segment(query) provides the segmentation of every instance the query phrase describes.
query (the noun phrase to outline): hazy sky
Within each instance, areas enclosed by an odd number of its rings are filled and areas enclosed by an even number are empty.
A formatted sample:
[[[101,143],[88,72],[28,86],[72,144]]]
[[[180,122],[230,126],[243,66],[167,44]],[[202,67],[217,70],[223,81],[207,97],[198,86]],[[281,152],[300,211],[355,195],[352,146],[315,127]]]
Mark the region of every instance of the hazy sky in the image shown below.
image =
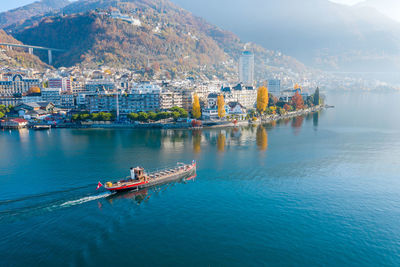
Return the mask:
[[[0,12],[6,11],[12,9],[31,3],[37,1],[35,0],[0,0]],[[330,1],[344,4],[354,4],[358,2],[360,2],[363,0],[332,0]]]

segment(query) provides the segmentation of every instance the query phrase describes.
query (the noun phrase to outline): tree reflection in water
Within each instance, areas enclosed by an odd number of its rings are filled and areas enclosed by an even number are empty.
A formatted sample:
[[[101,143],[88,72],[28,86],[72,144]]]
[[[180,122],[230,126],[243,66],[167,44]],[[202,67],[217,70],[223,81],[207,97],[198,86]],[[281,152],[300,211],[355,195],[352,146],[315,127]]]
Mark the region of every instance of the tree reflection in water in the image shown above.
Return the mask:
[[[196,153],[200,153],[201,151],[202,132],[201,130],[193,130],[192,132],[193,150]]]
[[[304,120],[304,117],[303,116],[299,116],[294,118],[293,117],[292,123],[292,127],[293,127],[295,131],[295,135],[299,134]]]
[[[225,150],[225,145],[226,137],[223,133],[219,133],[218,137],[217,138],[217,150],[220,152],[224,152]]]
[[[266,130],[262,125],[258,126],[256,133],[256,142],[258,147],[260,151],[266,151],[268,147],[268,134]]]

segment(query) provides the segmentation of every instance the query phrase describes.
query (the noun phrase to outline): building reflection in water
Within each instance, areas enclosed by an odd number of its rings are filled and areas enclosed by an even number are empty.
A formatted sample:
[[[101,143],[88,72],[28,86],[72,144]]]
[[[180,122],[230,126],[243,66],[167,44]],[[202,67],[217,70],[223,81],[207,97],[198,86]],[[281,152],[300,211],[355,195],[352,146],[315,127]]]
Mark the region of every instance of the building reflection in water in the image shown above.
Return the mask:
[[[257,147],[258,147],[260,151],[266,151],[268,147],[268,134],[265,128],[261,125],[257,127],[256,136],[256,141]]]
[[[315,112],[313,115],[313,125],[314,127],[318,127],[319,117],[319,112]]]

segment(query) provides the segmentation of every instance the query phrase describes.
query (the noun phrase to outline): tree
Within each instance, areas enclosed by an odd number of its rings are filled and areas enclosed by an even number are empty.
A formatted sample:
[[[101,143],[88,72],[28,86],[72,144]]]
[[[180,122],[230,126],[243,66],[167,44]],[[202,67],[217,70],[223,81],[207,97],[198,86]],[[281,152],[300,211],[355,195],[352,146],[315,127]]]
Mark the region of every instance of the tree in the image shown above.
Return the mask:
[[[96,121],[100,120],[99,119],[99,114],[97,113],[92,113],[90,116],[91,120]]]
[[[74,121],[79,121],[80,119],[80,115],[78,114],[74,114],[73,116],[72,114],[71,120]],[[1,118],[1,114],[0,116]]]
[[[194,97],[192,111],[192,115],[194,118],[199,119],[201,116],[201,112],[199,98],[197,94],[194,94]]]
[[[266,108],[268,105],[268,91],[267,87],[263,86],[259,88],[257,94],[257,110],[261,115],[264,111],[265,113]]]
[[[109,113],[103,113],[102,115],[102,119],[105,121],[111,121],[113,118],[113,114]]]
[[[288,111],[292,111],[293,108],[291,108],[293,107],[287,104],[286,104],[283,106],[284,110],[288,112]]]
[[[269,93],[268,94],[268,100],[269,98],[268,103],[268,105],[271,106],[275,106],[277,104],[278,100],[278,98],[273,95]]]
[[[0,119],[4,117],[6,115],[4,113],[0,112]]]
[[[187,118],[189,115],[187,111],[186,110],[182,110],[184,111],[180,113],[180,117],[183,118]]]
[[[300,95],[298,91],[296,91],[296,92],[292,98],[292,102],[291,100],[292,105],[296,110],[303,109],[304,107],[304,102],[302,96]]]
[[[157,113],[157,120],[161,120],[166,119],[170,117],[170,113],[168,112],[161,112]]]
[[[173,107],[169,110],[172,112],[178,112],[180,114],[180,118],[187,118],[188,116],[188,112],[182,108],[180,107]]]
[[[316,106],[320,104],[320,99],[319,88],[317,87],[313,96],[313,104]]]
[[[148,121],[148,114],[144,112],[139,112],[138,115],[138,120],[144,122]]]
[[[217,98],[218,115],[219,118],[221,118],[225,117],[225,104],[223,95],[219,95]]]
[[[157,118],[157,114],[154,112],[149,112],[147,113],[148,115],[148,119],[155,121]]]
[[[181,114],[179,112],[175,111],[173,113],[172,111],[172,116],[174,120],[178,120],[180,118]]]
[[[129,120],[133,121],[137,121],[138,119],[138,114],[136,113],[129,113],[127,116]]]
[[[80,114],[79,117],[79,119],[85,121],[90,119],[90,114],[84,113],[85,114]]]

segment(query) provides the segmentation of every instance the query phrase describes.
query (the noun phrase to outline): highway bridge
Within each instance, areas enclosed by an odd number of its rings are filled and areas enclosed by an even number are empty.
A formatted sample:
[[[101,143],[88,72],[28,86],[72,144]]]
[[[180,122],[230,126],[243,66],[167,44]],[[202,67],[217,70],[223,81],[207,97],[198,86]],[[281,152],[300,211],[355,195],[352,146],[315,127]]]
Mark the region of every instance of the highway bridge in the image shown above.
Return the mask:
[[[33,51],[34,49],[39,50],[47,50],[48,52],[48,61],[49,65],[52,65],[52,55],[53,51],[56,52],[66,52],[66,50],[60,49],[43,47],[39,46],[28,45],[22,44],[16,44],[4,43],[0,43],[0,46],[6,47],[7,50],[12,50],[12,47],[27,48],[29,53],[29,54],[33,54]]]

